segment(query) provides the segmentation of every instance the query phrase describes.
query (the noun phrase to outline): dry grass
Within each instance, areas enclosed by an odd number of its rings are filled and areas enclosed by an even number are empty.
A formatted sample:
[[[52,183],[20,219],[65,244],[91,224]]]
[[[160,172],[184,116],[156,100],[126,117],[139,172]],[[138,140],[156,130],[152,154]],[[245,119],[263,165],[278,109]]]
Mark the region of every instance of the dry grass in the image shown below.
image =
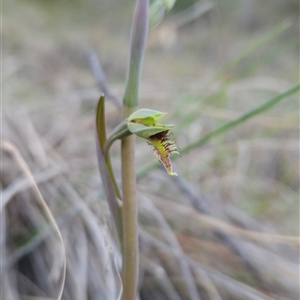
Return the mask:
[[[231,299],[299,299],[299,146],[299,104],[296,96],[291,96],[275,108],[230,131],[201,148],[195,148],[178,159],[175,164],[179,178],[168,177],[162,169],[156,169],[140,179],[138,185],[141,259],[140,300]],[[98,52],[112,91],[119,99],[123,92],[132,6],[118,8],[115,1],[84,3],[79,1],[44,3],[14,0],[3,4],[8,13],[3,18],[3,96],[2,141],[8,141],[14,145],[28,165],[40,190],[60,228],[66,248],[67,272],[63,299],[117,299],[121,287],[118,273],[120,258],[111,229],[112,224],[98,174],[94,141],[94,112],[99,93],[87,60],[86,51],[90,45]],[[173,29],[171,18],[152,31],[150,37],[142,88],[142,106],[171,112],[167,118],[178,125],[174,133],[179,147],[184,147],[205,133],[251,109],[274,95],[290,88],[298,79],[298,47],[295,43],[297,27],[292,14],[289,28],[284,29],[224,72],[219,72],[220,68],[237,57],[271,32],[273,27],[292,13],[297,1],[290,1],[284,8],[279,4],[239,4],[235,1],[216,2],[215,8],[194,23]],[[35,193],[32,184],[10,151],[2,147],[1,184],[2,191],[1,214],[1,299],[57,299],[64,259],[59,239]],[[142,141],[137,142],[137,169],[155,160],[150,148]],[[111,103],[107,104],[108,131],[112,130],[119,120],[119,110]],[[119,148],[114,145],[112,155],[115,173],[120,174]],[[160,37],[167,33],[172,39],[165,43]]]

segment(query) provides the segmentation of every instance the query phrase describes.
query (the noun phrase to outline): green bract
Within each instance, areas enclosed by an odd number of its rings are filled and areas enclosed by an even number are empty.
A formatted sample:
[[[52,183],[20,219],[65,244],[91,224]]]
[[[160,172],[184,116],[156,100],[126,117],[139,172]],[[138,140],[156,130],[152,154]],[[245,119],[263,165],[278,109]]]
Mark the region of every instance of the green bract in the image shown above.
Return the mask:
[[[128,121],[131,121],[137,119],[141,119],[150,118],[154,120],[156,120],[167,114],[167,113],[155,110],[144,108],[136,111],[129,116]]]
[[[167,125],[161,124],[157,122],[158,119],[167,114],[167,113],[150,109],[140,109],[129,116],[127,124],[130,132],[140,137],[147,139],[152,136],[158,133],[172,129],[175,126],[171,124]]]

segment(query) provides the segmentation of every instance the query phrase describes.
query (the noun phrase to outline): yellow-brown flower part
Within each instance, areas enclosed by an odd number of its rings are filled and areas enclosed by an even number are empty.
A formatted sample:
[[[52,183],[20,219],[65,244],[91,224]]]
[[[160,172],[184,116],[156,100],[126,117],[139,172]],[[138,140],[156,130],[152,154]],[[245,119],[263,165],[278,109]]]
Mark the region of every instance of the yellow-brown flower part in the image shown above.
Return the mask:
[[[177,172],[173,172],[170,157],[171,154],[175,153],[179,154],[175,141],[170,138],[170,134],[169,130],[167,130],[153,135],[148,138],[148,144],[151,145],[156,156],[162,164],[163,164],[169,175],[173,175],[177,176]]]
[[[171,154],[175,153],[179,154],[177,147],[173,138],[171,138],[170,129],[174,127],[174,125],[168,125],[160,124],[156,121],[167,113],[148,109],[140,109],[132,114],[128,119],[127,125],[130,132],[140,137],[147,139],[148,144],[152,146],[155,154],[159,161],[163,164],[169,175],[177,175],[177,173],[173,172],[170,157]]]

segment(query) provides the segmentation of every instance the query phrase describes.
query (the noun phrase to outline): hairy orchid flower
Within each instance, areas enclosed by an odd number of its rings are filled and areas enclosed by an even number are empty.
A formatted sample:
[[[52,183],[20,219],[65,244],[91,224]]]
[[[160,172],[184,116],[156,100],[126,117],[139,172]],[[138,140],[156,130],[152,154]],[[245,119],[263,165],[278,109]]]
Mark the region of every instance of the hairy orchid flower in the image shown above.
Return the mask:
[[[152,145],[154,153],[158,159],[164,166],[166,170],[169,175],[177,175],[177,173],[173,172],[170,157],[170,155],[175,153],[179,154],[175,141],[170,132],[170,130],[175,126],[171,124],[167,125],[158,123],[157,120],[167,113],[149,109],[140,109],[130,115],[127,121],[128,130],[133,134],[146,139],[149,145]]]

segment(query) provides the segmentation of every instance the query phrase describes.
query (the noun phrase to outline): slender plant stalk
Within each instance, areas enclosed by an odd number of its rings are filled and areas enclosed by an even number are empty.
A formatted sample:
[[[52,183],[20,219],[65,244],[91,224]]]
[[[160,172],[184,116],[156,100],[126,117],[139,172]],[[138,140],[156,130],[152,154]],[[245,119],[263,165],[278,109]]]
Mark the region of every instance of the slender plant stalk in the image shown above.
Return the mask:
[[[134,300],[136,296],[137,283],[138,279],[138,263],[139,259],[138,242],[138,237],[137,206],[135,188],[136,190],[135,163],[135,135],[130,136],[122,139],[121,146],[122,172],[123,196],[123,260],[122,275],[124,291],[123,292],[123,300]],[[123,117],[126,118],[131,114],[132,108],[124,107]]]
[[[123,221],[123,241],[122,258],[123,262],[122,269],[122,273],[123,291],[122,300],[135,300],[137,291],[139,262],[138,231],[138,220],[137,213],[136,190],[135,157],[135,137],[132,135],[122,139],[121,146],[122,171],[123,207],[122,217]],[[145,48],[148,30],[148,20],[149,0],[137,0],[135,10],[132,30],[130,56],[129,68],[126,88],[123,100],[123,120],[127,119],[135,110],[139,100],[139,88]]]
[[[136,5],[133,23],[131,41],[130,56],[129,69],[126,87],[124,96],[123,101],[124,105],[131,107],[137,106],[139,101],[139,90],[141,74],[144,56],[144,52],[148,33],[148,18],[149,0],[137,0]]]

